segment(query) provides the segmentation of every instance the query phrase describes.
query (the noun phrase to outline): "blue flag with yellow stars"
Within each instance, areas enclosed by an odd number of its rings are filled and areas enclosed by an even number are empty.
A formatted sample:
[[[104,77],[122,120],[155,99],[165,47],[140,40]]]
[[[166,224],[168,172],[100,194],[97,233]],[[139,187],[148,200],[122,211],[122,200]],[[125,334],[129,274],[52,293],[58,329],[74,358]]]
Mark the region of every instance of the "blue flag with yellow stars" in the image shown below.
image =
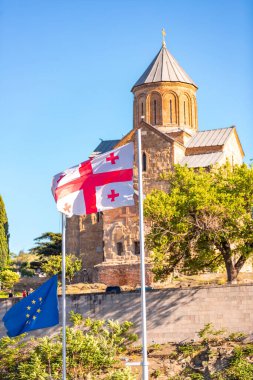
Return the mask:
[[[53,326],[59,323],[58,299],[57,294],[57,275],[56,274],[29,295],[17,303],[10,309],[6,313],[2,319],[7,330],[7,335],[10,337],[14,337],[29,331]]]

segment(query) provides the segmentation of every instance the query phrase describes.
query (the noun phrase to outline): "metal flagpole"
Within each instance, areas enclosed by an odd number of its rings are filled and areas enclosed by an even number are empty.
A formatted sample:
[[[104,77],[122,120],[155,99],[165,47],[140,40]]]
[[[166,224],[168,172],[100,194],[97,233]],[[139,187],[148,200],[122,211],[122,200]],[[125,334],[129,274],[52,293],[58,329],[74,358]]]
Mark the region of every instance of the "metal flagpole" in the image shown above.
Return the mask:
[[[138,151],[138,179],[139,201],[139,223],[140,245],[140,253],[141,275],[141,299],[142,321],[142,380],[148,380],[148,371],[147,350],[147,343],[146,320],[146,303],[145,280],[145,263],[144,240],[144,229],[143,206],[143,198],[142,175],[142,161],[141,132],[140,127],[137,131]]]
[[[65,273],[66,271],[66,258],[65,260],[66,253],[66,249],[65,245],[66,239],[66,215],[62,213],[62,380],[66,380],[66,277]]]

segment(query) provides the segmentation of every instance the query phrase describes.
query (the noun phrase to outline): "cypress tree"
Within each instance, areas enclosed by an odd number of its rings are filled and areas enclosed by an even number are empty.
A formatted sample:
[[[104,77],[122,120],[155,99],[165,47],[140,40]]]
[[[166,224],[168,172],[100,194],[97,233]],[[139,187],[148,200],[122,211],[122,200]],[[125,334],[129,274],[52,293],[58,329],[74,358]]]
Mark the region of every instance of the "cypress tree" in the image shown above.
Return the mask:
[[[8,220],[6,212],[4,203],[2,198],[0,194],[0,270],[4,268],[8,264],[9,260],[9,229]]]

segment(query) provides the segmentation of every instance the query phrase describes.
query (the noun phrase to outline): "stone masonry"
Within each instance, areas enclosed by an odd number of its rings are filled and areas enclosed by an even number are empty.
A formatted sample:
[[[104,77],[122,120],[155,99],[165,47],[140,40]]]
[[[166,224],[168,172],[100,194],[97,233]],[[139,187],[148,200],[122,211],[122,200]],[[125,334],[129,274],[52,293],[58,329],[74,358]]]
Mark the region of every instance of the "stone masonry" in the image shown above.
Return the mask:
[[[146,293],[147,313],[147,336],[148,344],[159,343],[185,341],[189,341],[193,339],[198,339],[197,332],[204,327],[205,324],[212,323],[216,329],[221,329],[225,328],[229,332],[243,332],[253,336],[253,285],[233,285],[231,286],[222,286],[158,290],[151,291]],[[118,320],[122,322],[128,320],[134,322],[135,330],[140,336],[141,332],[141,311],[140,292],[126,292],[119,294],[106,294],[104,293],[66,296],[67,314],[71,310],[81,314],[86,318],[88,317],[98,319],[109,319]],[[6,334],[2,321],[3,316],[15,300],[5,299],[0,299],[0,337]],[[57,326],[49,329],[41,329],[28,334],[36,337],[56,333]]]

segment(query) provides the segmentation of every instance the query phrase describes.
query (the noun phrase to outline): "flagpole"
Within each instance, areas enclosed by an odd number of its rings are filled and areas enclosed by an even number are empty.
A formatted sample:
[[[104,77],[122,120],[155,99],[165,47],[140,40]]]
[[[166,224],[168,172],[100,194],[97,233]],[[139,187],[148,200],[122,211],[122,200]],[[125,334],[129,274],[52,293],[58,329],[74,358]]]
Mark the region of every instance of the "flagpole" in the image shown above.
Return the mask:
[[[138,180],[139,202],[139,223],[140,245],[140,254],[141,276],[141,300],[142,322],[142,380],[148,380],[148,371],[147,350],[147,343],[146,320],[146,303],[145,280],[145,263],[144,240],[144,229],[143,206],[143,197],[142,174],[142,157],[141,136],[141,128],[137,129],[138,152]]]
[[[62,380],[66,380],[66,257],[65,259],[66,253],[66,218],[65,214],[62,213]]]

